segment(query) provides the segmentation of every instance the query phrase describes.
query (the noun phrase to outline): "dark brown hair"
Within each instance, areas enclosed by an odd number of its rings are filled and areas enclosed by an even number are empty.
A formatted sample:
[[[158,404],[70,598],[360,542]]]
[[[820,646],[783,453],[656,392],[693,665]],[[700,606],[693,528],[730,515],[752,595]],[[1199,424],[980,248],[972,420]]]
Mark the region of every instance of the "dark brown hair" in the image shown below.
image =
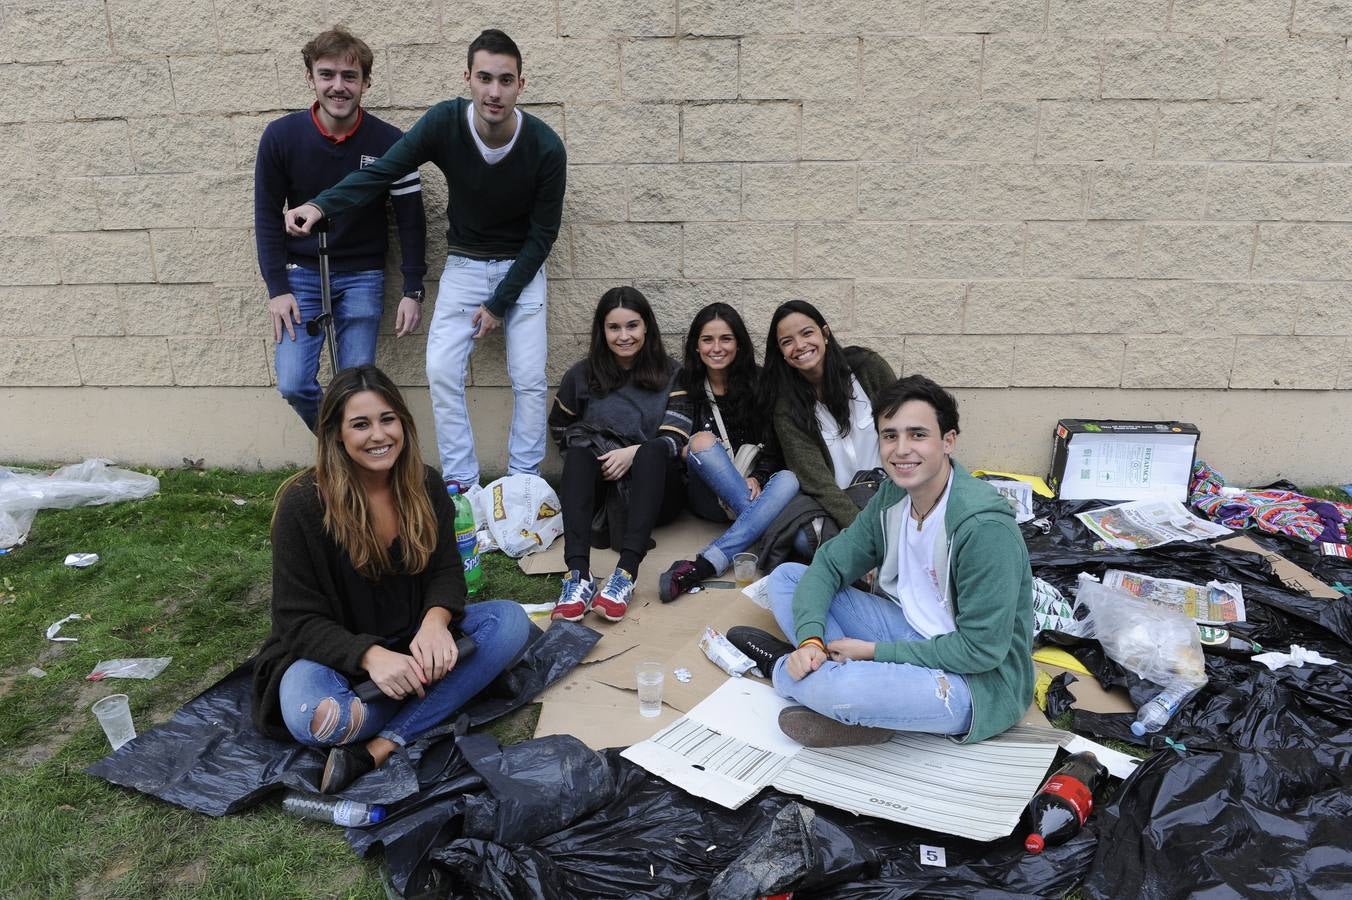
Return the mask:
[[[362,72],[363,80],[369,81],[373,63],[373,53],[366,43],[341,26],[335,26],[329,30],[320,33],[302,48],[302,55],[307,70],[313,75],[313,66],[316,61],[322,58],[350,59],[358,63]]]

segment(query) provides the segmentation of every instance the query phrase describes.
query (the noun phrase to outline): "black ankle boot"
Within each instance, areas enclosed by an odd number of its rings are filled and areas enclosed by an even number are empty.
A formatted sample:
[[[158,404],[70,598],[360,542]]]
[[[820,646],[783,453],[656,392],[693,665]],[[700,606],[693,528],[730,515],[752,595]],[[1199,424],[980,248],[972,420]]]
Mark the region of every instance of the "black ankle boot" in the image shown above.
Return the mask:
[[[347,788],[358,778],[376,768],[375,761],[364,744],[343,746],[334,746],[329,752],[321,779],[320,794],[336,794]]]

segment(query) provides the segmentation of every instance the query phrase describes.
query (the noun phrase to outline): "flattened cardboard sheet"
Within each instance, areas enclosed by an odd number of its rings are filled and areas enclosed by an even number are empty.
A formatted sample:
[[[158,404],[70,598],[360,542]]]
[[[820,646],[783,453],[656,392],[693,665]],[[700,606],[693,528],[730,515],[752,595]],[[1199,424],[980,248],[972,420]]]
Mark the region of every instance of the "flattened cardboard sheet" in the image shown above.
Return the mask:
[[[1289,588],[1317,597],[1329,599],[1338,599],[1341,594],[1306,570],[1277,553],[1266,549],[1244,534],[1216,542],[1214,546],[1223,547],[1241,552],[1258,554],[1267,562],[1281,581]]]
[[[1054,677],[1069,671],[1073,679],[1068,685],[1068,690],[1075,699],[1071,708],[1097,713],[1133,713],[1137,711],[1128,694],[1123,688],[1117,687],[1107,690],[1101,687],[1095,678],[1062,667],[1035,661],[1034,665]]]
[[[623,756],[687,791],[735,810],[767,785],[852,812],[983,841],[1004,837],[1014,829],[1026,804],[1041,783],[1055,755],[1061,732],[1018,724],[1002,735],[976,744],[960,744],[943,736],[899,733],[885,744],[825,749],[799,749],[777,729],[777,711],[786,704],[770,687],[745,679],[730,679],[707,699],[651,739],[625,749]]]

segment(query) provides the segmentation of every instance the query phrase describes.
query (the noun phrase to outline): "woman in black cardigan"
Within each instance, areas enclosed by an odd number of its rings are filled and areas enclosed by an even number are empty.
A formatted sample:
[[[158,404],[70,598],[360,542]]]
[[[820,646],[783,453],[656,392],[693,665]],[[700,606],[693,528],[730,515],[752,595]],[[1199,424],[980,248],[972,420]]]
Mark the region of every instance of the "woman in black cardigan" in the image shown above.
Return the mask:
[[[281,487],[272,525],[273,559],[272,631],[256,659],[252,714],[257,727],[267,735],[329,750],[320,791],[335,794],[359,776],[381,765],[394,750],[444,721],[500,673],[520,653],[529,635],[529,621],[519,605],[511,601],[488,601],[467,607],[463,568],[454,537],[454,510],[438,474],[421,464],[415,425],[396,387],[381,371],[370,365],[343,370],[330,383],[319,412],[317,463]],[[380,696],[367,702],[357,697],[352,687],[369,679],[379,688]],[[461,633],[473,639],[477,652],[460,661],[455,640]]]

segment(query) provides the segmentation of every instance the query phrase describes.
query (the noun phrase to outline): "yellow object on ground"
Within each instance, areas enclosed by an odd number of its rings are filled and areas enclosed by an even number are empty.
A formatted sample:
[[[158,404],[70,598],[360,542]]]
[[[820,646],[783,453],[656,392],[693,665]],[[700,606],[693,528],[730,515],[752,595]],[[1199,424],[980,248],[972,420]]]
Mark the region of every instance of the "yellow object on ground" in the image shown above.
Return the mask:
[[[1039,708],[1045,712],[1047,707],[1047,692],[1052,682],[1052,676],[1045,670],[1037,667],[1036,674],[1034,700]]]
[[[970,473],[973,477],[991,476],[1029,483],[1037,494],[1046,498],[1053,498],[1055,494],[1046,483],[1044,479],[1038,476],[1014,473],[999,472],[987,470],[975,470]]]
[[[1034,651],[1033,656],[1034,660],[1087,675],[1093,675],[1079,660],[1061,648],[1053,647],[1041,647]]]

